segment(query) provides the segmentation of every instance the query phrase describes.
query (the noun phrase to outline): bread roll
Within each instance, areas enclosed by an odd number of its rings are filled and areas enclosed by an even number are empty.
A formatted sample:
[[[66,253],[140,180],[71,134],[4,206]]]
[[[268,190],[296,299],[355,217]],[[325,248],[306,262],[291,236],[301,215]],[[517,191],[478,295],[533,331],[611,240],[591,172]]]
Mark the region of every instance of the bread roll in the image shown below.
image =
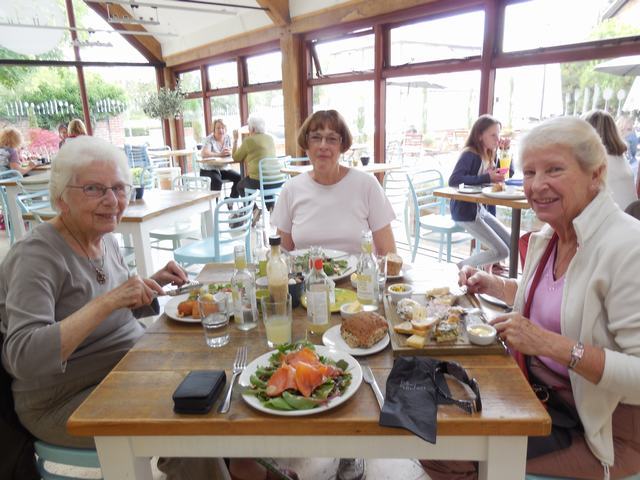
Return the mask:
[[[359,312],[342,321],[341,328],[341,336],[351,348],[369,348],[382,339],[387,332],[387,322],[383,317],[374,312]]]
[[[395,276],[400,275],[403,263],[403,259],[398,254],[392,253],[387,253],[387,275],[391,276]]]

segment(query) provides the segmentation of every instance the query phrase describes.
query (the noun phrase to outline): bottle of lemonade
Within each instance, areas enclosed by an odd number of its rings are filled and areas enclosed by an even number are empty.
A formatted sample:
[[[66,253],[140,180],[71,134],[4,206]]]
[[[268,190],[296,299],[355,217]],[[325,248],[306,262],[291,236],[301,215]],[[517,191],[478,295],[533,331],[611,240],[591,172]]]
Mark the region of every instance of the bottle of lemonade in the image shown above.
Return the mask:
[[[233,308],[234,319],[238,329],[245,331],[251,330],[257,326],[257,320],[258,316],[257,309],[255,289],[255,280],[253,274],[248,270],[246,261],[245,248],[244,244],[234,246],[234,257],[235,269],[231,281],[232,288]]]
[[[363,305],[370,304],[374,305],[378,303],[379,293],[378,294],[377,265],[373,253],[372,236],[370,231],[363,231],[361,238],[361,252],[357,266],[357,291],[356,293],[358,302]]]
[[[268,253],[266,229],[264,227],[262,217],[257,224],[253,232],[253,260],[256,266],[255,272],[256,278],[262,277],[266,277],[267,273],[266,274],[267,253]]]
[[[288,275],[289,269],[287,263],[280,250],[281,238],[276,235],[269,237],[270,253],[266,266],[268,291],[273,302],[282,302],[286,301],[288,293]]]
[[[322,334],[329,328],[330,308],[330,282],[323,269],[323,262],[322,257],[317,255],[311,258],[312,268],[309,274],[305,280],[305,290],[307,305],[307,330],[314,334]]]

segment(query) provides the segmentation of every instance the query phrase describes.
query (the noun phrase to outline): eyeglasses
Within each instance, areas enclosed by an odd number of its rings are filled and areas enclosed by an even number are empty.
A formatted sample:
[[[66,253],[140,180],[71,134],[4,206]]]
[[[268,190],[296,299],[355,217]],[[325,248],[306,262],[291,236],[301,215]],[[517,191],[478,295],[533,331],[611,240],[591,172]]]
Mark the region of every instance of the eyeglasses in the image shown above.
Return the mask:
[[[72,188],[81,189],[87,197],[98,198],[104,196],[108,190],[112,190],[116,197],[122,197],[127,198],[131,192],[132,186],[128,184],[119,184],[109,187],[105,186],[101,184],[86,184],[88,185],[81,186],[67,185],[67,188]]]
[[[321,145],[323,140],[324,140],[327,145],[332,146],[336,146],[342,143],[342,137],[338,135],[331,135],[323,136],[319,134],[309,134],[307,137],[308,143],[311,145],[317,146]]]
[[[482,407],[481,398],[478,384],[475,378],[470,378],[464,368],[456,362],[450,362],[444,361],[438,363],[433,370],[433,380],[437,393],[465,411],[470,414],[481,411]],[[449,374],[461,383],[468,385],[471,389],[475,396],[475,400],[461,399],[453,398],[450,394],[442,390],[439,386],[436,380],[437,373]]]

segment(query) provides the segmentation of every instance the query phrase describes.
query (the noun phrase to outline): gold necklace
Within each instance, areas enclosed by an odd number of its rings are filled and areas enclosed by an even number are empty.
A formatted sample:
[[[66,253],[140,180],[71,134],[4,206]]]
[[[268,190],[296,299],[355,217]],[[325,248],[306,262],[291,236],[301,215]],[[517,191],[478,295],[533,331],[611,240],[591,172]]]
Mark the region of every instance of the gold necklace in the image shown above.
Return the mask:
[[[106,282],[107,276],[104,270],[104,265],[106,253],[106,247],[102,238],[101,239],[101,243],[103,250],[102,265],[98,265],[93,262],[88,253],[84,247],[79,241],[60,216],[60,220],[65,228],[80,247],[84,253],[91,266],[92,266],[96,273],[96,279],[99,284],[102,285]]]

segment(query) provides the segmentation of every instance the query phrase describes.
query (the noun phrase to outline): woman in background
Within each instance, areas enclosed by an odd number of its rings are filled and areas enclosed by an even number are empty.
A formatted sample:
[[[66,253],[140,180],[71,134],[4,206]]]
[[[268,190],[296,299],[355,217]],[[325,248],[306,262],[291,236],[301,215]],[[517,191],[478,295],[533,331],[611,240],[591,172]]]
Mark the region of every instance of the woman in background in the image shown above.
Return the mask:
[[[19,150],[23,143],[23,137],[19,130],[13,127],[5,127],[0,133],[0,172],[10,170],[14,170],[24,175],[32,170],[38,164],[30,161],[23,166],[22,154]]]
[[[205,160],[211,158],[223,158],[231,156],[231,150],[232,146],[230,137],[226,132],[226,126],[222,119],[215,119],[213,125],[213,133],[205,139],[202,151],[202,159]],[[241,179],[241,175],[237,172],[229,168],[221,168],[214,166],[209,166],[204,160],[200,169],[200,176],[204,176],[211,179],[211,191],[221,191],[223,180],[229,180],[233,182],[230,195],[233,199],[238,197],[238,184]]]
[[[613,118],[608,112],[601,110],[593,110],[584,114],[583,119],[593,126],[600,137],[607,153],[607,168],[606,185],[614,200],[623,211],[629,204],[637,199],[637,195],[634,180],[634,176],[630,166],[624,155],[628,149],[620,134]]]
[[[69,122],[68,129],[68,134],[67,138],[74,138],[80,136],[87,135],[86,125],[79,119],[73,119]]]
[[[465,147],[457,162],[449,179],[449,186],[457,188],[460,184],[471,185],[481,185],[487,183],[499,183],[504,182],[505,176],[496,167],[496,153],[501,125],[499,121],[490,115],[482,115],[475,122],[465,143]],[[484,205],[456,200],[451,200],[450,208],[453,220],[468,231],[479,242],[488,249],[457,263],[459,268],[465,265],[478,266],[494,264],[507,257],[509,252],[510,233],[506,228]]]

